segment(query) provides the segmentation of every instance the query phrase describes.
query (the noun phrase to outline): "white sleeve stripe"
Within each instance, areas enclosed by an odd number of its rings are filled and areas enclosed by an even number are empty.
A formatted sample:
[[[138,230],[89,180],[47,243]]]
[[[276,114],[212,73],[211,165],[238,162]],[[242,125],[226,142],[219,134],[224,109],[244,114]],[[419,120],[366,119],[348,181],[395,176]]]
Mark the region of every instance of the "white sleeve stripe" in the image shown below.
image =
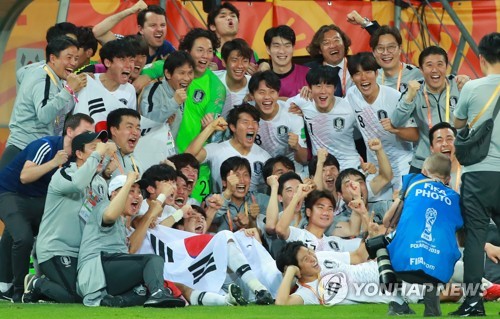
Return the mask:
[[[33,160],[33,162],[37,164],[37,165],[41,165],[42,162],[45,156],[49,153],[51,148],[49,144],[50,143],[44,143],[38,150]]]

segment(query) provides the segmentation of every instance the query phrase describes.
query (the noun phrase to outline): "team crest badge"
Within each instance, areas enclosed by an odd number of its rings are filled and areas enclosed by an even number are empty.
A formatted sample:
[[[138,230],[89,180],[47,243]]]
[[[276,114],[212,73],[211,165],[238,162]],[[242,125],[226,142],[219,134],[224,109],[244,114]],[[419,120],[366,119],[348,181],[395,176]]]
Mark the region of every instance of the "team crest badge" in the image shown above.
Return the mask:
[[[205,95],[205,92],[202,90],[195,90],[193,97],[194,102],[199,103],[202,101]]]
[[[289,130],[287,129],[289,128],[284,125],[282,125],[277,128],[278,135],[283,136],[283,135],[287,135]]]
[[[400,92],[405,92],[407,89],[407,84],[403,83],[401,83],[399,89]]]
[[[451,97],[450,98],[450,102],[449,100],[450,106],[450,108],[454,109],[457,105],[458,101],[458,97],[454,96],[453,96]]]
[[[259,161],[257,161],[253,163],[253,171],[254,171],[256,175],[260,175],[262,173],[263,163]]]
[[[340,117],[338,117],[333,120],[333,125],[336,130],[340,130],[344,128],[345,122],[344,118]]]
[[[378,119],[381,120],[389,117],[388,116],[388,115],[386,111],[384,110],[379,110],[377,113]]]

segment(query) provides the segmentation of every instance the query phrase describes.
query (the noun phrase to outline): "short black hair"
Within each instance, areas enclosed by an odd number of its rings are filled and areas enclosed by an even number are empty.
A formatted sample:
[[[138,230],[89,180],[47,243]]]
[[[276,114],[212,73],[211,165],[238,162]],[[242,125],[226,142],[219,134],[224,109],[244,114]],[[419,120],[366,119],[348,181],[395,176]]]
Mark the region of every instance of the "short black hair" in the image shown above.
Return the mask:
[[[377,62],[372,52],[361,52],[347,57],[348,65],[348,69],[351,77],[355,74],[360,71],[377,71],[380,67]]]
[[[150,12],[158,15],[162,15],[165,16],[165,10],[161,7],[157,5],[149,5],[147,8],[147,9],[140,11],[137,16],[137,23],[142,27],[144,27],[144,25],[146,18],[146,14]]]
[[[233,13],[236,14],[238,21],[240,16],[239,11],[234,5],[229,2],[225,2],[215,7],[208,13],[207,18],[207,25],[208,29],[211,25],[215,25],[215,19],[219,14],[222,9],[227,9]]]
[[[385,35],[392,35],[395,39],[398,45],[401,46],[402,44],[402,38],[400,32],[397,28],[386,25],[383,25],[378,28],[371,37],[369,43],[372,50],[375,50],[379,42],[379,40],[380,36]]]
[[[92,32],[92,27],[88,26],[82,26],[77,28],[77,40],[79,44],[79,46],[85,50],[92,49],[94,55],[97,52],[98,42],[94,35],[93,30]]]
[[[227,120],[228,126],[232,125],[236,126],[239,118],[240,114],[246,113],[250,115],[255,121],[259,122],[260,120],[260,115],[257,109],[252,105],[246,102],[243,102],[243,103],[239,105],[235,105],[229,112],[227,116]],[[232,135],[232,130],[231,133]]]
[[[291,42],[293,46],[295,46],[296,40],[296,36],[294,30],[290,27],[286,25],[278,25],[280,26],[270,28],[266,31],[264,37],[264,41],[266,46],[269,47],[271,46],[272,40],[275,37],[280,37],[287,40]]]
[[[321,190],[314,190],[310,193],[309,193],[305,199],[304,204],[306,209],[312,209],[316,202],[320,199],[325,198],[331,201],[333,207],[337,206],[336,205],[336,201],[332,194],[330,192]]]
[[[280,272],[284,273],[287,266],[293,265],[298,267],[297,252],[303,247],[308,248],[303,242],[299,241],[293,241],[285,244],[281,249],[277,256],[276,261],[276,265]]]
[[[79,113],[72,114],[68,113],[65,118],[63,132],[62,131],[62,136],[66,136],[67,134],[67,129],[70,128],[74,130],[75,129],[80,125],[81,121],[85,121],[91,124],[94,124],[94,120],[88,115],[87,114]]]
[[[339,27],[333,24],[328,25],[324,25],[319,28],[314,35],[312,39],[310,44],[306,48],[311,57],[319,61],[323,61],[323,56],[321,52],[321,44],[324,39],[324,34],[330,31],[334,31],[338,32],[343,42],[344,46],[344,55],[346,56],[348,52],[351,45],[351,40],[345,32]]]
[[[333,85],[337,87],[340,81],[338,74],[338,72],[334,72],[330,66],[322,65],[313,68],[309,70],[306,76],[306,81],[311,88],[313,85],[322,84],[326,84]]]
[[[336,191],[341,193],[342,189],[341,187],[344,179],[348,176],[350,175],[362,177],[363,181],[366,181],[366,177],[363,173],[356,169],[352,168],[349,168],[342,170],[339,174],[335,182]]]
[[[191,205],[191,208],[197,213],[201,214],[205,219],[207,218],[205,210],[201,207],[197,205]],[[172,225],[172,228],[178,229],[180,225],[181,226],[184,225],[184,218],[181,218],[179,221]]]
[[[451,129],[455,137],[456,137],[457,133],[457,129],[447,122],[442,122],[435,124],[429,131],[429,138],[430,146],[433,146],[433,138],[434,134],[437,130],[444,129]]]
[[[60,53],[70,47],[74,47],[79,48],[77,41],[67,36],[63,35],[54,39],[48,43],[45,50],[46,58],[47,61],[50,61],[50,55],[55,55],[53,56],[59,57]]]
[[[493,64],[500,63],[500,32],[494,32],[486,35],[481,39],[478,45],[478,49],[479,53],[488,63]]]
[[[448,56],[446,51],[442,48],[438,46],[433,45],[424,49],[420,54],[418,59],[419,63],[419,67],[422,68],[425,58],[429,56],[430,55],[440,55],[444,57],[446,65],[448,65]]]
[[[165,60],[163,70],[164,74],[166,69],[167,72],[172,75],[175,71],[175,69],[176,69],[183,66],[187,64],[192,67],[193,71],[195,68],[195,63],[193,59],[189,53],[185,51],[175,51],[168,55],[168,56]]]
[[[283,190],[284,186],[285,183],[290,180],[298,180],[300,183],[304,183],[303,182],[300,176],[294,172],[292,171],[282,174],[278,179],[279,184],[278,189],[278,194],[281,195],[282,195]]]
[[[287,157],[283,155],[277,155],[279,156],[272,157],[267,160],[266,161],[262,169],[262,174],[265,181],[268,177],[272,175],[274,165],[278,163],[282,163],[285,167],[293,171],[295,171],[295,166],[292,160],[291,160]]]
[[[246,41],[240,38],[235,38],[235,39],[225,42],[221,49],[221,54],[222,60],[226,62],[227,64],[227,61],[231,53],[231,52],[236,51],[244,58],[250,60],[253,54],[253,50],[250,47]]]
[[[105,43],[102,47],[99,53],[103,65],[107,59],[112,63],[114,58],[122,58],[129,57],[133,58],[136,56],[136,52],[132,46],[131,46],[129,41],[121,39],[116,39],[118,40],[113,40]]]
[[[248,83],[248,89],[251,94],[254,94],[258,89],[261,81],[264,81],[267,87],[273,89],[279,93],[281,86],[281,82],[279,77],[271,70],[265,71],[259,71],[254,73]]]
[[[151,186],[156,187],[155,181],[176,181],[177,176],[177,172],[170,166],[166,164],[157,164],[148,168],[144,173],[141,178],[140,183],[141,188],[145,190],[147,187]],[[146,198],[149,198],[149,192],[146,192]]]
[[[127,35],[121,40],[128,42],[128,45],[132,47],[135,53],[135,55],[141,55],[148,56],[149,54],[149,48],[145,40],[141,35],[137,34],[130,34],[132,35]]]
[[[335,156],[329,153],[328,153],[324,163],[322,167],[331,166],[335,166],[340,172],[340,165],[338,161]],[[308,169],[310,176],[314,176],[316,172],[317,162],[318,157],[316,155],[309,161],[308,165]]]
[[[251,170],[250,163],[246,158],[238,156],[234,156],[229,158],[222,162],[220,169],[221,180],[226,181],[227,177],[227,176],[231,170],[235,171],[241,168],[246,168],[251,176],[252,172]]]
[[[46,38],[47,44],[56,38],[67,35],[68,34],[72,34],[76,36],[78,35],[78,27],[72,23],[68,22],[60,22],[62,23],[57,23],[49,28],[48,29],[46,33]]]
[[[187,166],[191,166],[195,169],[199,170],[200,166],[200,164],[198,160],[197,160],[195,156],[189,153],[180,153],[182,154],[177,154],[172,156],[168,158],[175,166],[177,170],[181,170],[183,168]]]
[[[205,29],[199,28],[193,28],[180,40],[179,49],[185,51],[190,52],[197,38],[205,38],[209,39],[212,45],[214,53],[220,45],[220,41],[217,37],[215,33]]]
[[[108,136],[111,140],[112,136],[111,129],[112,127],[119,128],[120,125],[124,116],[129,116],[137,118],[140,122],[141,116],[136,110],[123,107],[118,108],[112,111],[108,114],[107,119]]]

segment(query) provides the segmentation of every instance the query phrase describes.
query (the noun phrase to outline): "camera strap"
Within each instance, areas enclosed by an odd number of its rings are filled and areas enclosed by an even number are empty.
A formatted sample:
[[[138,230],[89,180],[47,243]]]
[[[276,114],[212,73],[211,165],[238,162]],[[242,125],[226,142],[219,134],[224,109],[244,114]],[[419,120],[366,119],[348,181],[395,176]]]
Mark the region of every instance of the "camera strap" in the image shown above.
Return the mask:
[[[415,186],[422,183],[433,181],[436,181],[430,178],[426,178],[412,183],[407,188],[403,190],[403,188],[401,191],[400,200],[394,214],[390,220],[390,224],[386,231],[385,236],[389,231],[389,229],[394,228],[399,221],[400,217],[401,216],[404,203],[404,200],[412,189]],[[418,175],[416,175],[409,181],[411,182]]]

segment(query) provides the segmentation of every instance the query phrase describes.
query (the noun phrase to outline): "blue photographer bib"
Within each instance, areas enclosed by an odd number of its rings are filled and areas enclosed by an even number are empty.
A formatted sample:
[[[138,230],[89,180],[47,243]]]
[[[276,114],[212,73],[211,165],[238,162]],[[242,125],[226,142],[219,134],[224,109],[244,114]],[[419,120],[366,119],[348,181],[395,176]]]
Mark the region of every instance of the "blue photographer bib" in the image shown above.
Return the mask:
[[[410,174],[403,177],[403,189],[407,191],[401,216],[396,229],[396,235],[387,248],[389,253],[393,268],[395,272],[403,272],[422,271],[426,274],[444,283],[448,282],[453,273],[455,263],[461,257],[455,235],[456,231],[463,226],[459,203],[460,195],[440,182],[432,180],[421,174]]]

